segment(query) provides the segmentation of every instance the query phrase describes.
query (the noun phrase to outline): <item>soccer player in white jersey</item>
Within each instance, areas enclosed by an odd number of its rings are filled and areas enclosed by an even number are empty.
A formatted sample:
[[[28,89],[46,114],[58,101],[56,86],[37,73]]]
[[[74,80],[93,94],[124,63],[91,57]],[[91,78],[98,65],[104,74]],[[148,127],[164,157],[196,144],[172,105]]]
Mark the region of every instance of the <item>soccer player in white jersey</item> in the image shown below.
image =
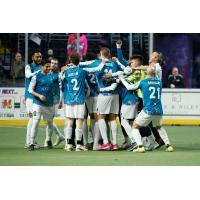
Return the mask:
[[[142,92],[143,96],[143,101],[144,107],[135,120],[132,128],[133,136],[138,146],[138,148],[133,150],[133,152],[143,153],[145,150],[142,144],[142,139],[139,130],[140,127],[146,126],[152,121],[153,125],[158,131],[160,135],[166,146],[166,151],[168,152],[172,152],[173,148],[170,144],[170,142],[167,133],[163,127],[162,126],[162,121],[161,123],[163,113],[161,99],[162,88],[162,84],[160,80],[156,75],[156,71],[155,67],[151,66],[150,66],[148,67],[147,68],[147,75],[149,75],[149,78],[143,79],[145,80],[140,81],[134,85],[130,85],[124,78],[125,77],[120,77],[120,79],[125,86],[128,90],[135,90],[140,88]]]
[[[53,118],[54,114],[53,99],[53,88],[54,82],[52,78],[49,74],[51,68],[50,61],[46,61],[42,65],[41,71],[34,76],[31,80],[28,91],[34,96],[33,101],[33,120],[31,130],[31,136],[29,149],[30,151],[34,150],[34,144],[37,133],[38,126],[40,121],[41,117],[42,116],[48,127],[47,142],[47,146],[50,150],[52,147],[51,137],[53,132]]]
[[[75,132],[76,138],[76,151],[87,151],[87,150],[82,144],[81,146],[81,141],[83,133],[82,126],[85,113],[86,90],[86,84],[87,72],[79,67],[80,58],[79,54],[72,54],[69,58],[70,62],[70,66],[68,70],[65,71],[63,77],[64,99],[65,113],[66,121],[65,126],[66,126],[64,130],[65,131],[66,143],[65,150],[69,151],[73,150],[72,141],[71,142],[72,132],[72,128],[74,120],[76,121],[76,128]],[[89,95],[88,91],[87,90],[87,95]]]
[[[62,98],[62,93],[61,89],[62,87],[61,74],[59,72],[59,65],[58,67],[59,62],[58,59],[54,58],[52,58],[51,61],[51,70],[50,74],[52,77],[54,81],[54,87],[53,85],[54,91],[54,116],[55,118],[58,114],[58,108],[59,110],[62,106],[61,102]],[[61,132],[60,131],[54,121],[53,123],[53,127],[54,133],[55,133],[57,137],[56,141],[53,145],[53,146],[57,146],[58,145],[63,141],[65,141],[65,139]],[[46,132],[48,138],[48,128],[47,126]],[[47,142],[48,141],[46,137],[45,144],[46,147],[47,145],[46,141]]]
[[[26,141],[25,148],[28,148],[30,144],[31,130],[33,118],[32,120],[33,113],[32,111],[33,101],[33,95],[29,93],[28,89],[30,84],[31,78],[40,71],[42,58],[42,55],[40,51],[37,50],[32,53],[32,63],[28,64],[25,68],[25,94],[26,108],[29,118],[29,120],[27,126]],[[35,143],[35,147],[39,148],[40,147],[36,144]]]

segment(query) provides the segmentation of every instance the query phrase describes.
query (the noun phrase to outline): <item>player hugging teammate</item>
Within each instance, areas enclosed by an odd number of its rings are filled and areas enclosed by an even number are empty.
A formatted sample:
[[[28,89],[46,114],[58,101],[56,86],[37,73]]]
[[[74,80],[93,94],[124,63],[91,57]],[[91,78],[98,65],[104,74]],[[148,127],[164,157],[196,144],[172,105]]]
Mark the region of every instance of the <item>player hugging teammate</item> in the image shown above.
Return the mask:
[[[49,149],[53,148],[51,138],[54,130],[58,138],[54,146],[58,145],[60,142],[65,141],[65,150],[70,151],[74,150],[79,151],[87,151],[89,147],[95,150],[114,151],[120,148],[117,143],[117,136],[118,128],[116,120],[117,116],[119,116],[125,141],[120,149],[141,153],[150,150],[156,149],[165,144],[167,152],[172,152],[173,148],[170,144],[168,136],[161,122],[163,113],[161,100],[162,88],[162,84],[161,80],[162,72],[159,62],[161,61],[161,54],[157,52],[153,52],[149,61],[149,66],[143,66],[143,59],[141,55],[134,55],[128,61],[124,59],[121,49],[122,41],[116,42],[117,48],[118,58],[111,58],[110,51],[108,48],[101,48],[98,60],[94,56],[89,58],[84,62],[80,62],[80,58],[79,54],[72,54],[69,58],[69,64],[63,68],[62,72],[58,72],[58,59],[52,59],[50,63],[34,63],[42,68],[29,66],[31,75],[25,77],[31,84],[26,86],[26,90],[33,100],[32,112],[29,122],[31,125],[31,131],[27,131],[27,140],[26,144],[30,150],[34,150],[36,144],[35,140],[40,119],[42,115],[47,125],[45,144]],[[64,112],[65,120],[64,137],[60,132],[57,127],[53,122],[53,119],[56,114],[55,110],[63,106],[64,101]],[[90,146],[88,140],[88,129],[86,121],[90,115],[90,130],[92,141]]]

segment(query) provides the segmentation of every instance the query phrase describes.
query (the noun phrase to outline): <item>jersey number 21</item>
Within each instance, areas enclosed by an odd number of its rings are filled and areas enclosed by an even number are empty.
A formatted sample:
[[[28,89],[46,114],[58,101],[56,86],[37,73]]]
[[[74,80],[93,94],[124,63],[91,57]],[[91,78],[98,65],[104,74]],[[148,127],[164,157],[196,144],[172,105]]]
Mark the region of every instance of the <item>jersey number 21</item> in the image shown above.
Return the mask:
[[[160,99],[160,88],[157,88],[157,97],[156,94],[156,88],[154,87],[149,87],[149,91],[151,92],[150,97],[150,99],[157,99],[155,98]]]

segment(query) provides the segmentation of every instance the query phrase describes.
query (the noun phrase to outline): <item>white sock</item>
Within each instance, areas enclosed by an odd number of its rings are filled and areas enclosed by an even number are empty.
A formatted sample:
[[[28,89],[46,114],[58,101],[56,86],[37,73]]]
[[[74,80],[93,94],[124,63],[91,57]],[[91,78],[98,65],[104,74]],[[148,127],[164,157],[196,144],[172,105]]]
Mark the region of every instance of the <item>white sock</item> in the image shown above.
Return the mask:
[[[112,138],[112,144],[117,144],[117,125],[116,120],[114,120],[110,122],[111,126]]]
[[[121,124],[124,128],[132,143],[134,143],[135,142],[132,131],[131,125],[130,125],[128,120],[123,118],[121,121]]]
[[[39,121],[41,120],[37,119],[34,119],[33,117],[32,121],[31,134],[30,140],[30,144],[34,144],[35,142],[36,134],[37,136]]]
[[[98,147],[99,143],[100,135],[99,125],[97,120],[94,125],[94,139],[93,148],[94,148]]]
[[[71,139],[72,135],[72,128],[71,127],[68,127],[64,128],[64,130],[66,142],[69,140],[67,139]]]
[[[83,133],[83,130],[78,128],[75,129],[76,141],[81,141]]]
[[[159,129],[157,129],[159,133],[160,137],[161,137],[165,144],[166,145],[170,145],[170,143],[166,130],[162,127]]]
[[[50,121],[45,122],[47,123],[46,134],[46,141],[50,141],[53,133],[53,123],[54,122]]]
[[[148,139],[150,143],[151,144],[155,145],[155,138],[153,134],[152,134],[148,136]]]
[[[87,121],[85,118],[83,121],[83,126],[82,130],[83,136],[83,141],[84,145],[87,144],[88,144],[88,130]]]
[[[102,119],[98,120],[98,121],[100,133],[103,139],[103,143],[106,144],[108,143],[107,131],[107,127],[106,123],[104,119]]]
[[[54,132],[57,136],[58,137],[63,137],[62,133],[60,131],[55,123],[53,121],[53,128]]]
[[[31,130],[33,118],[29,118],[29,120],[27,126],[26,140],[26,144],[28,145],[32,142],[30,142],[31,134]]]
[[[139,129],[133,128],[132,129],[133,137],[138,146],[141,146],[142,144],[142,138],[140,134]]]

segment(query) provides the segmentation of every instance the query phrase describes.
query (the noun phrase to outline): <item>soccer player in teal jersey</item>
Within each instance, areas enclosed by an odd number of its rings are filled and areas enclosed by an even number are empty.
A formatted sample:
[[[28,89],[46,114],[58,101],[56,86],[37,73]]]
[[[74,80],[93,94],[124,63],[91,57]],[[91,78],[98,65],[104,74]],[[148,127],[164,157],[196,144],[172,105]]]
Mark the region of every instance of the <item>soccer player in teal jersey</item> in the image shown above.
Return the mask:
[[[68,70],[65,71],[63,77],[64,100],[65,108],[66,126],[64,130],[65,131],[66,143],[65,149],[70,152],[73,148],[71,139],[72,135],[72,128],[74,120],[76,120],[76,128],[75,132],[76,136],[76,151],[87,151],[87,150],[82,144],[81,146],[81,141],[83,133],[82,126],[85,113],[86,90],[86,84],[87,72],[79,67],[80,58],[79,54],[72,54],[69,59],[71,64]],[[89,92],[87,92],[87,95],[89,95]]]
[[[26,108],[29,118],[29,120],[27,126],[26,140],[25,147],[26,148],[30,146],[30,142],[32,122],[32,114],[33,98],[32,94],[30,94],[28,90],[30,83],[32,77],[40,71],[41,66],[42,55],[40,51],[37,50],[32,53],[32,63],[28,64],[25,68],[25,94]],[[36,143],[35,147],[39,148],[39,147]]]
[[[62,93],[61,88],[62,90],[62,84],[61,75],[59,71],[59,65],[58,67],[59,62],[58,59],[54,58],[52,58],[51,61],[51,71],[49,75],[50,76],[52,77],[53,81],[53,86],[54,108],[54,116],[55,118],[58,114],[58,108],[59,110],[62,106],[61,102],[62,98]],[[53,146],[57,146],[58,145],[63,141],[65,141],[65,139],[61,132],[60,131],[55,123],[56,122],[53,122],[53,127],[54,133],[55,133],[57,138],[55,144],[54,142]],[[47,143],[48,139],[46,139],[45,142],[45,146],[47,146]],[[48,138],[48,128],[47,126],[46,132]]]
[[[132,128],[133,136],[138,146],[138,148],[133,150],[133,152],[137,152],[141,153],[145,152],[145,150],[142,144],[142,139],[139,130],[140,127],[146,126],[152,121],[153,125],[158,131],[160,135],[166,146],[166,151],[168,152],[172,152],[173,148],[170,144],[170,142],[167,133],[163,127],[161,122],[163,113],[162,105],[161,101],[162,85],[161,81],[156,77],[156,71],[155,67],[151,66],[147,67],[147,75],[150,77],[140,81],[134,85],[131,85],[122,77],[119,78],[128,90],[136,90],[140,88],[142,92],[143,96],[143,109],[139,114],[135,120]]]
[[[51,68],[50,61],[44,63],[42,67],[40,72],[35,75],[31,80],[28,91],[33,95],[33,120],[31,130],[31,136],[29,150],[34,150],[34,144],[37,133],[38,126],[41,118],[41,115],[48,126],[47,143],[48,148],[52,148],[51,135],[52,137],[53,129],[53,118],[54,114],[53,103],[53,85],[54,83],[52,78],[49,74]]]

